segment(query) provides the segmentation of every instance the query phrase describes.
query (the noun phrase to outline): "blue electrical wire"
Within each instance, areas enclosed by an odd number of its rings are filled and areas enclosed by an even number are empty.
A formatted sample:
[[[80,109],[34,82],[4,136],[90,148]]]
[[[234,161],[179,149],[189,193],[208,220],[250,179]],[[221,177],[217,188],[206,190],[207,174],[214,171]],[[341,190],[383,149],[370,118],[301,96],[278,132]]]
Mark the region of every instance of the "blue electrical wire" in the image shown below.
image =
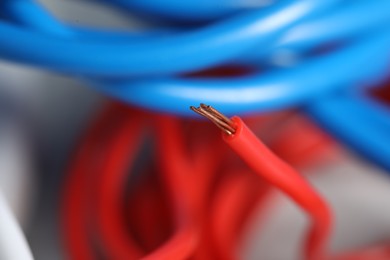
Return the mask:
[[[312,48],[321,44],[325,44],[334,41],[339,41],[347,37],[351,37],[368,32],[376,28],[382,28],[383,25],[390,23],[390,2],[381,0],[379,1],[357,1],[352,5],[334,9],[322,15],[311,17],[311,19],[304,19],[300,22],[290,31],[284,35],[278,42],[268,45],[259,45],[256,49],[251,50],[250,55],[244,55],[246,58],[260,60],[268,53],[275,51],[272,49],[288,49],[292,51],[301,51]],[[9,2],[8,8],[3,9],[9,13],[16,13],[19,20],[22,19],[27,20],[33,25],[39,23],[40,29],[53,31],[57,34],[65,31],[68,35],[71,30],[65,26],[59,25],[61,24],[38,8],[36,3],[26,0],[17,0]],[[122,35],[118,37],[114,34],[103,33],[100,37],[96,31],[94,34],[95,38],[108,40],[117,39],[133,41],[139,39],[131,35]],[[84,37],[89,35],[87,30],[82,30]],[[367,13],[371,13],[376,15],[363,15]],[[151,37],[146,40],[156,40]],[[149,37],[154,33],[148,33]]]
[[[8,2],[4,1],[0,3],[0,13],[6,16],[9,21],[26,26],[28,28],[36,30],[36,33],[44,33],[50,35],[58,36],[69,39],[75,40],[75,38],[92,40],[117,42],[118,41],[133,42],[139,40],[147,40],[152,38],[150,37],[164,37],[173,33],[174,32],[178,33],[181,31],[167,28],[161,29],[155,29],[152,31],[132,31],[130,32],[122,30],[122,31],[110,29],[99,29],[87,27],[77,26],[70,24],[65,24],[57,19],[46,10],[43,6],[32,0],[15,0]]]
[[[390,1],[357,1],[353,4],[342,6],[337,5],[338,1],[322,3],[321,1],[302,1],[298,4],[294,1],[286,1],[265,10],[258,10],[206,28],[192,33],[178,33],[173,36],[168,32],[162,32],[169,37],[162,36],[158,43],[153,38],[157,33],[136,34],[101,32],[83,28],[73,30],[59,22],[32,0],[3,1],[4,10],[17,21],[38,30],[32,32],[4,23],[0,25],[0,29],[7,38],[0,42],[0,56],[7,58],[50,67],[50,69],[64,71],[84,76],[90,73],[97,77],[120,75],[127,69],[132,76],[137,73],[151,75],[176,71],[186,71],[185,66],[196,66],[196,60],[190,58],[198,54],[204,55],[212,52],[215,46],[238,45],[240,51],[248,47],[239,44],[246,41],[250,42],[263,37],[262,42],[273,39],[276,49],[295,46],[301,48],[356,34],[360,30],[365,31],[373,26],[390,21]],[[124,81],[94,80],[96,86],[107,93],[133,104],[160,111],[187,115],[187,107],[191,104],[207,101],[217,106],[226,113],[249,113],[273,109],[278,109],[300,104],[315,96],[346,86],[363,79],[367,80],[380,76],[387,63],[384,59],[389,53],[389,32],[381,32],[371,38],[324,57],[312,59],[288,70],[281,69],[246,78],[217,80],[171,78],[133,79]],[[289,26],[296,21],[302,21],[277,42],[275,30]],[[219,49],[217,54],[198,59],[199,68],[205,68],[200,64],[212,56],[225,55],[224,50],[230,49],[230,54],[237,50],[227,48]],[[356,20],[363,11],[370,11],[376,14],[360,20],[361,22],[344,22]],[[369,60],[375,60],[372,70],[376,72],[372,76],[369,70],[360,71]],[[212,49],[202,45],[202,41],[185,45],[193,39],[202,39],[202,33],[206,44],[213,45]],[[178,39],[183,40],[182,49],[174,49],[171,44],[178,43]],[[210,44],[211,40],[206,35],[219,32],[213,40],[219,44]],[[218,38],[227,32],[234,35],[234,39],[227,44],[232,37],[227,36]],[[328,12],[320,12],[332,6],[337,8]],[[319,11],[319,16],[308,15],[314,10]],[[340,21],[341,26],[329,28],[326,24],[337,25]],[[322,29],[320,33],[313,33],[316,29]],[[168,60],[170,67],[164,66]],[[254,26],[262,29],[252,30]],[[137,55],[129,55],[135,51]],[[256,51],[257,55],[263,51]],[[176,57],[182,61],[172,59]],[[29,45],[24,44],[28,40]]]
[[[287,108],[293,106],[297,106],[323,94],[351,86],[355,87],[359,82],[375,83],[384,79],[385,73],[390,66],[390,30],[330,54],[307,61],[295,67],[284,69],[274,70],[257,75],[243,78],[213,79],[158,79],[104,82],[103,80],[93,83],[104,92],[117,98],[135,105],[155,110],[188,116],[194,116],[189,109],[182,109],[203,102],[216,106],[220,110],[229,115],[236,114],[243,114]]]
[[[4,36],[0,42],[0,57],[17,62],[21,62],[57,71],[79,75],[103,77],[108,76],[138,76],[167,74],[188,72],[227,63],[247,50],[260,45],[270,45],[299,20],[312,15],[334,4],[338,0],[319,1],[303,0],[301,1],[289,1],[268,8],[252,11],[197,30],[172,36],[133,42],[116,42],[83,40],[78,38],[73,41],[43,34],[39,34],[2,22],[0,26],[0,35]]]
[[[216,1],[204,0],[189,1],[173,0],[105,0],[104,2],[111,5],[115,4],[122,8],[132,11],[155,15],[168,18],[194,22],[197,21],[205,21],[219,18],[250,8],[262,7],[264,5],[263,1],[243,0],[220,0]]]
[[[335,42],[337,43],[359,37],[366,37],[374,31],[379,31],[387,26],[390,27],[390,1],[378,0],[380,1],[356,1],[352,4],[333,9],[328,12],[302,20],[281,38],[268,52],[274,53],[280,50],[287,50],[301,54],[319,46],[326,46]],[[259,60],[263,58],[264,53],[254,51],[251,56],[253,60]]]
[[[40,32],[64,36],[72,36],[73,34],[71,30],[64,25],[63,25],[58,21],[46,10],[40,5],[34,1],[28,0],[18,0],[10,1],[6,0],[0,2],[0,12],[6,16],[7,18],[16,22],[29,28],[35,29],[39,29],[39,33]],[[5,33],[3,36],[7,36]]]
[[[378,165],[390,172],[390,119],[390,112],[388,108],[375,104],[371,101],[364,98],[353,95],[351,96],[333,96],[313,102],[307,109],[314,119],[327,129],[342,142],[348,145]]]
[[[193,22],[199,21],[206,22],[199,27],[185,30],[181,27],[164,28],[158,27],[149,31],[127,32],[69,25],[58,20],[34,0],[2,0],[0,4],[0,53],[0,59],[10,60],[76,76],[88,82],[98,90],[129,103],[149,109],[187,116],[193,116],[187,106],[203,102],[212,104],[227,114],[245,114],[305,105],[307,111],[319,122],[343,141],[386,169],[390,171],[390,121],[387,109],[368,99],[353,93],[360,93],[360,89],[376,85],[386,78],[390,62],[390,1],[384,0],[371,1],[365,0],[350,1],[326,0],[277,1],[268,7],[248,7],[251,0],[191,1],[169,0],[100,0],[108,5],[119,6],[128,10]],[[287,50],[301,57],[301,61],[290,68],[276,68],[253,75],[234,78],[197,78],[183,77],[182,73],[203,70],[225,64],[241,64],[259,67],[267,64],[272,56],[283,50]],[[313,55],[312,51],[333,44],[340,46],[321,55]]]
[[[277,109],[297,104],[323,92],[338,88],[351,80],[360,80],[360,76],[369,72],[359,73],[364,64],[374,56],[380,61],[388,52],[388,37],[379,37],[378,42],[366,41],[355,47],[340,53],[331,54],[327,57],[307,62],[288,71],[282,70],[274,71],[250,78],[222,80],[172,79],[135,80],[118,82],[101,81],[97,85],[107,93],[111,94],[131,103],[165,112],[178,113],[186,112],[186,107],[191,104],[198,103],[205,100],[218,106],[227,113],[248,113],[272,109]],[[307,43],[333,40],[342,35],[350,35],[356,33],[358,28],[365,29],[389,20],[390,8],[385,8],[390,2],[380,1],[373,3],[359,0],[356,4],[338,9],[327,16],[323,14],[319,19],[315,17],[301,23],[282,39],[277,48],[282,48],[288,46],[308,46]],[[4,9],[20,20],[39,30],[52,34],[69,36],[73,33],[64,25],[57,21],[31,0],[16,0],[4,2],[8,8]],[[120,53],[115,44],[123,44],[127,42],[142,49],[145,42],[154,42],[153,33],[137,35],[122,33],[115,34],[95,32],[84,30],[87,37],[91,35],[96,38],[111,39],[112,46],[105,41],[101,44],[115,52]],[[111,69],[115,70],[110,64],[109,60],[104,60],[104,48],[95,51],[91,48],[80,56],[78,51],[74,52],[72,43],[78,46],[82,45],[77,37],[71,44],[66,38],[66,46],[62,46],[64,51],[55,52],[66,58],[76,59],[82,63],[83,56],[100,60],[106,68],[106,73]],[[375,18],[364,19],[364,23],[341,23],[344,19],[355,17],[364,10],[375,11]],[[343,24],[335,29],[320,30],[326,35],[318,39],[322,34],[307,33],[315,29],[310,25],[317,24],[318,28],[327,29],[325,25],[333,22]],[[273,9],[280,10],[279,15],[288,13],[297,6],[289,1],[283,8],[279,6]],[[49,46],[40,45],[41,51],[36,51],[41,62],[45,54],[51,54]],[[41,38],[45,36],[20,30],[16,33],[29,33],[33,36]],[[332,77],[324,77],[324,70],[330,73],[329,69],[333,69]],[[51,65],[51,69],[58,69],[58,61]],[[270,20],[274,19],[278,15],[271,11]],[[138,58],[143,59],[144,54],[151,53],[139,53]],[[373,67],[381,70],[380,62]],[[91,53],[97,52],[101,57],[97,57]],[[155,65],[157,70],[162,70],[161,66]],[[173,63],[176,67],[183,64]],[[79,75],[82,71],[73,71]],[[106,74],[97,74],[100,78]],[[343,72],[339,77],[336,72]],[[204,51],[204,47],[196,49]],[[10,29],[16,29],[5,24]],[[56,42],[50,42],[51,47]],[[78,70],[73,65],[72,70]],[[29,55],[22,55],[25,59]],[[25,37],[31,43],[31,39]],[[276,28],[280,27],[279,23]]]

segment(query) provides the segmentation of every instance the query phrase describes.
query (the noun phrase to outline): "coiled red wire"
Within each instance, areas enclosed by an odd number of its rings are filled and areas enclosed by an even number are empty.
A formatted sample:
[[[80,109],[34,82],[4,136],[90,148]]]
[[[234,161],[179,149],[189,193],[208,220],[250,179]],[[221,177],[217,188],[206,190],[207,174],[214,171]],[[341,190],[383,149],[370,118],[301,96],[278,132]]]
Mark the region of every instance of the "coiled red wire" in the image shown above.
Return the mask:
[[[63,216],[65,242],[70,259],[233,259],[237,259],[236,251],[242,231],[253,210],[265,205],[275,187],[280,189],[299,204],[312,220],[312,227],[305,245],[306,259],[389,259],[390,254],[387,245],[331,258],[326,246],[331,226],[331,216],[326,203],[302,176],[267,149],[239,118],[233,118],[239,130],[235,136],[224,136],[225,141],[243,160],[239,160],[222,141],[219,131],[206,123],[190,122],[167,116],[149,114],[117,104],[110,104],[87,131],[77,151],[64,189]],[[301,133],[298,127],[293,131],[281,132],[273,140],[275,150],[286,159],[297,166],[306,163],[297,159],[296,153],[320,152],[332,145],[328,137],[313,128],[308,139],[302,134],[300,138],[307,146],[306,151],[291,152],[292,146],[282,146],[283,142],[289,143]],[[269,125],[272,119],[262,118],[248,119],[249,125]],[[146,145],[146,154],[138,155]],[[291,139],[286,136],[288,132],[293,133]],[[154,139],[153,144],[147,143]],[[251,168],[247,167],[244,160]]]

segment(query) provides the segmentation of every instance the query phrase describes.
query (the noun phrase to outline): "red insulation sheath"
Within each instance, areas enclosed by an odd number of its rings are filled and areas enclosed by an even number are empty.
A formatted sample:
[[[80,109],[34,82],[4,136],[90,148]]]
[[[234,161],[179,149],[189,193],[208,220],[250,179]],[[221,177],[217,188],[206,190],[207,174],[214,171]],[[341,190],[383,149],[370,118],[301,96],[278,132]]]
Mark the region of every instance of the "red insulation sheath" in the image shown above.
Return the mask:
[[[164,244],[143,259],[152,260],[188,259],[194,252],[198,243],[199,233],[192,212],[193,201],[191,197],[191,191],[189,190],[187,177],[191,172],[191,168],[187,161],[182,157],[185,153],[184,147],[182,143],[181,133],[177,121],[169,117],[165,118],[162,117],[157,120],[158,130],[157,147],[159,163],[163,181],[174,210],[174,216],[175,230],[173,235]]]
[[[113,139],[105,149],[109,151],[104,159],[100,172],[99,180],[98,184],[96,216],[102,241],[107,250],[109,259],[138,259],[143,255],[142,251],[128,233],[126,227],[126,219],[122,209],[125,204],[125,192],[126,184],[131,174],[128,168],[135,160],[142,138],[142,132],[144,128],[144,124],[139,116],[134,116],[130,113],[126,113],[123,117],[127,117],[117,129]]]
[[[88,211],[89,199],[87,190],[90,183],[89,178],[91,173],[99,167],[102,161],[98,159],[99,157],[96,152],[99,144],[98,140],[102,140],[109,141],[105,137],[109,131],[106,127],[115,117],[114,116],[123,109],[115,104],[106,108],[93,123],[86,133],[83,139],[82,145],[77,149],[75,158],[71,166],[69,175],[65,181],[63,205],[63,229],[65,242],[70,259],[79,260],[84,260],[95,259],[95,255],[90,242],[90,238],[88,232],[87,224],[89,220]]]
[[[280,159],[265,146],[252,132],[238,116],[231,118],[236,126],[236,131],[233,135],[223,134],[223,138],[228,145],[260,176],[270,183],[278,188],[297,203],[301,208],[309,214],[312,220],[312,224],[308,236],[305,251],[307,259],[313,260],[324,259],[328,238],[330,234],[331,224],[331,214],[329,208],[325,202],[302,176],[291,167]]]

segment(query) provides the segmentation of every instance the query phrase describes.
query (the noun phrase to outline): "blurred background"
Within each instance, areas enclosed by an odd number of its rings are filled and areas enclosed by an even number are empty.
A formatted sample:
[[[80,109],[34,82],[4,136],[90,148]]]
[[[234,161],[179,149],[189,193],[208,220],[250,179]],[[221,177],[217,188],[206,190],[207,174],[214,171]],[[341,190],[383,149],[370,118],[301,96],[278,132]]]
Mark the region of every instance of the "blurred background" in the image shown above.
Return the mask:
[[[61,228],[61,198],[66,177],[69,171],[71,162],[87,128],[105,106],[117,100],[117,93],[107,95],[107,90],[97,90],[81,75],[53,71],[13,61],[0,52],[0,187],[7,201],[23,230],[35,259],[69,259]],[[237,113],[250,120],[254,115],[267,118],[267,124],[263,123],[263,119],[253,119],[251,125],[266,144],[305,175],[330,205],[335,218],[334,229],[330,242],[331,252],[341,252],[385,242],[390,239],[390,180],[386,168],[354,145],[350,145],[351,141],[343,142],[331,127],[313,118],[316,112],[308,112],[299,104],[291,103],[271,111],[238,111]],[[83,1],[39,0],[39,4],[43,5],[53,16],[67,24],[98,27],[107,30],[122,30],[160,28],[178,33],[206,27],[218,20],[229,22],[234,13],[244,13],[263,8],[272,8],[280,1],[245,1],[245,7],[208,18],[200,21],[192,20],[188,8],[172,20],[162,10],[163,15],[154,10],[142,13],[142,6],[122,7],[127,4],[118,4],[113,7],[103,1]],[[277,190],[272,190],[272,198],[267,204],[254,211],[246,222],[237,250],[237,259],[302,259],[301,249],[308,220],[304,213],[293,203]],[[305,57],[288,49],[282,49],[266,56],[259,66],[264,71],[276,70],[296,72],[293,68],[312,55],[328,55],[328,51],[349,43],[356,35],[344,41],[338,40],[312,50]],[[386,85],[390,46],[385,53],[366,57],[383,56],[383,60],[365,60],[369,71],[376,63],[384,65],[380,70],[381,78],[358,79],[363,86],[379,86],[385,90],[378,95],[383,98],[388,93]],[[312,35],[321,34],[321,30],[315,27],[320,18],[314,22],[305,24],[305,30],[311,30]],[[320,92],[309,101],[315,103],[317,99],[332,99],[332,94]],[[196,77],[208,68],[186,72],[181,77]],[[359,30],[374,31],[364,24],[371,22],[361,18]],[[293,142],[295,133],[304,136],[298,140],[305,140],[309,143],[306,148],[302,142]],[[354,5],[354,1],[337,1],[346,9]],[[141,105],[142,109],[156,113],[156,106]],[[367,39],[372,36],[368,32],[359,34],[360,39]],[[288,13],[282,13],[278,19],[287,19]],[[329,27],[335,28],[344,25],[329,23]],[[383,135],[390,135],[385,127],[381,130]],[[349,84],[335,81],[328,85]],[[2,34],[0,41],[4,41],[9,36]],[[349,23],[355,18],[351,11]],[[234,107],[226,113],[235,114]],[[122,102],[128,106],[135,106],[130,102]],[[155,6],[161,6],[161,1],[156,1]],[[4,16],[0,16],[0,21],[7,20]],[[384,139],[381,144],[390,146]],[[288,31],[282,34],[288,39]],[[122,10],[128,7],[132,12]],[[328,74],[325,68],[322,74]],[[154,79],[155,75],[146,76]],[[307,81],[316,82],[315,78]]]

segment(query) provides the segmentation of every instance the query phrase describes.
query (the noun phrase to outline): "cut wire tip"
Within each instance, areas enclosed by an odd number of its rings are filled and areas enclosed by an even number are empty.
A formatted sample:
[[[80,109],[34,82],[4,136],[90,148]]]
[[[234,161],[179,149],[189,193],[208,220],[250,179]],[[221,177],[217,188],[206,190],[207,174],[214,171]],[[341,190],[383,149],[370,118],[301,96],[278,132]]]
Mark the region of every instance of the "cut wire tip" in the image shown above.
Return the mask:
[[[232,135],[236,132],[236,128],[232,120],[227,117],[209,105],[204,105],[206,104],[201,103],[199,107],[190,106],[190,109],[195,112],[209,119],[210,120],[218,127],[228,135]]]

